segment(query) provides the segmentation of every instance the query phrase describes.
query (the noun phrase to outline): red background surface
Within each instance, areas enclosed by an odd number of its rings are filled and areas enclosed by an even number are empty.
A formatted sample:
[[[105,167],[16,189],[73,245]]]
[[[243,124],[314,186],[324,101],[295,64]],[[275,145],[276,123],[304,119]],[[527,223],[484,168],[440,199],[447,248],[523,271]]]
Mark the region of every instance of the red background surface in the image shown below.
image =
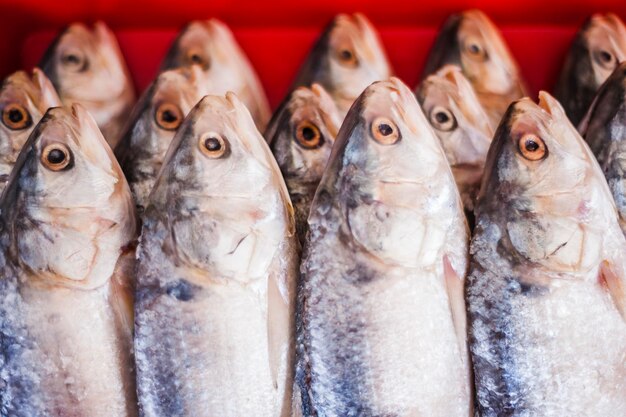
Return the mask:
[[[88,22],[103,20],[115,30],[138,89],[143,89],[155,74],[163,54],[179,28],[189,20],[216,17],[229,24],[258,72],[274,107],[281,100],[306,54],[322,28],[336,13],[360,11],[366,14],[378,28],[397,75],[412,86],[416,83],[437,30],[449,14],[468,8],[480,8],[488,14],[501,29],[519,63],[533,93],[540,89],[551,90],[568,46],[578,26],[592,13],[611,11],[626,19],[626,0],[569,1],[565,0],[543,1],[418,1],[405,2],[390,0],[366,1],[344,0],[242,1],[208,0],[135,0],[47,1],[25,0],[16,1],[0,0],[0,78],[19,68],[28,69],[37,63],[54,34],[66,25],[77,20]]]

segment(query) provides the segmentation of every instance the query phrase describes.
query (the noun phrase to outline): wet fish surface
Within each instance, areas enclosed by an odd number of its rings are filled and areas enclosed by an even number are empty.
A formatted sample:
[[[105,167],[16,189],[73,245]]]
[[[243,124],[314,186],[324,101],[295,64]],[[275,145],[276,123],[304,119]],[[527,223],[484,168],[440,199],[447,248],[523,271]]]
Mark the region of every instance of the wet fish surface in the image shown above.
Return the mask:
[[[71,110],[59,107],[48,110],[23,147],[0,203],[0,406],[0,415],[20,417],[58,416],[95,417],[133,417],[138,415],[132,355],[132,267],[134,256],[132,252],[136,223],[130,191],[121,170],[92,117],[79,105],[74,105]]]
[[[423,74],[423,79],[434,73],[443,66],[448,64],[455,65],[461,68],[463,73],[471,83],[481,104],[489,116],[492,127],[494,131],[511,102],[527,95],[525,84],[522,78],[518,65],[495,24],[482,12],[478,10],[469,10],[464,12],[450,16],[441,29],[429,54]]]
[[[609,13],[607,14],[597,14],[588,19],[578,32],[568,52],[555,89],[555,96],[563,106],[572,123],[578,125],[586,113],[597,91],[602,84],[622,61],[626,60],[626,27],[617,15]]]
[[[561,105],[547,93],[540,92],[538,105],[528,98],[513,103],[497,130],[489,152],[484,178],[476,210],[477,224],[471,243],[471,262],[466,291],[468,309],[470,346],[475,377],[478,409],[481,416],[626,416],[626,328],[624,302],[626,283],[626,242],[618,224],[616,209],[605,179],[591,151],[568,120]]]
[[[288,193],[272,154],[244,105],[232,92],[225,97],[211,96],[204,97],[189,114],[174,138],[146,210],[138,256],[135,314],[135,346],[141,415],[146,417],[209,416],[237,417],[244,416],[289,416],[291,411],[293,369],[293,320],[298,247]]]
[[[327,162],[341,122],[336,105],[320,84],[313,84],[312,88],[300,87],[290,93],[279,107],[269,124],[264,136],[268,142],[280,168],[286,183],[295,212],[296,226],[299,241],[303,244],[306,231],[306,224],[311,203]]]
[[[382,43],[376,30],[369,20],[362,14],[356,13],[352,15],[340,14],[328,25],[314,45],[297,75],[292,88],[300,86],[309,86],[316,82],[324,87],[335,101],[342,119],[345,116],[355,99],[361,94],[363,90],[373,82],[389,78],[392,74],[392,70]]]
[[[468,214],[473,212],[475,200],[478,194],[487,153],[493,134],[489,119],[481,105],[469,82],[462,74],[461,70],[454,66],[444,66],[434,74],[427,77],[416,90],[416,96],[430,124],[440,140],[460,192],[464,207]]]
[[[298,290],[296,325],[297,366],[296,377],[303,416],[471,416],[471,398],[466,341],[463,283],[467,266],[468,232],[461,201],[441,145],[421,111],[413,93],[398,78],[374,83],[358,98],[341,127],[328,165],[312,204]]]
[[[177,130],[190,110],[210,90],[199,66],[191,66],[162,72],[143,94],[135,107],[115,152],[129,183],[139,214],[143,212],[169,146]]]
[[[18,71],[8,76],[2,83],[0,90],[0,111],[2,115],[2,120],[0,126],[0,192],[3,190],[20,151],[35,126],[50,107],[60,106],[61,102],[54,88],[43,72],[37,68],[32,71],[32,76],[23,71]]]
[[[211,86],[210,94],[223,95],[230,91],[234,92],[244,103],[251,113],[259,130],[264,130],[271,115],[269,104],[261,83],[255,70],[242,48],[238,44],[233,34],[226,24],[216,19],[212,19],[204,21],[194,21],[188,24],[179,34],[167,53],[161,65],[161,71],[196,64],[203,68],[206,77]]]
[[[92,29],[81,23],[75,23],[59,34],[45,53],[39,65],[52,82],[65,105],[79,103],[85,107],[95,119],[103,135],[112,148],[116,146],[127,118],[130,114],[136,98],[130,74],[116,38],[112,31],[102,22],[96,22]]]

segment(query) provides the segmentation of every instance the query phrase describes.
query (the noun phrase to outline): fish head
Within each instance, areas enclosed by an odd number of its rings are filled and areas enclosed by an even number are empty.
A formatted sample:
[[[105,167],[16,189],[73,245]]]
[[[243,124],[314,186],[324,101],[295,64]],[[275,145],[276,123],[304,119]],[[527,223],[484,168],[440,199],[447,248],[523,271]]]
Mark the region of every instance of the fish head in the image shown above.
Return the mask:
[[[626,27],[617,15],[610,13],[605,15],[597,14],[591,17],[583,29],[581,35],[586,57],[578,57],[590,63],[594,88],[598,87],[608,78],[618,65],[626,59]],[[585,76],[582,72],[579,76]]]
[[[214,273],[220,276],[247,277],[263,275],[269,266],[267,251],[274,251],[287,234],[294,235],[293,213],[287,190],[275,160],[266,142],[258,131],[248,110],[235,94],[230,92],[223,96],[206,96],[193,108],[179,129],[168,151],[161,171],[151,194],[146,217],[168,218],[162,220],[172,232],[172,246],[180,263],[190,268]]]
[[[428,77],[422,84],[417,92],[417,96],[423,110],[435,132],[440,139],[451,166],[469,165],[482,167],[493,135],[489,120],[470,84],[457,66],[445,66],[436,73]]]
[[[237,42],[234,35],[226,24],[216,19],[211,19],[204,21],[194,21],[188,24],[180,33],[169,50],[162,64],[161,69],[169,69],[192,65],[197,65],[202,68],[206,81],[210,86],[209,94],[223,95],[230,91],[235,92],[240,100],[244,102],[252,114],[258,126],[264,127],[270,116],[269,106],[262,86],[253,68],[246,55]]]
[[[305,183],[317,183],[321,178],[341,123],[337,108],[332,99],[321,85],[315,83],[309,88],[300,86],[291,93],[277,111],[266,132],[265,136],[286,180],[293,180]]]
[[[78,102],[85,105],[107,102],[129,94],[134,98],[134,94],[130,77],[126,64],[114,34],[103,22],[97,22],[92,29],[80,23],[72,24],[63,32],[56,39],[45,54],[40,65],[57,89],[63,101],[67,104]]]
[[[116,154],[131,185],[138,207],[144,206],[159,171],[168,148],[178,128],[182,123],[185,117],[193,107],[209,89],[201,68],[196,65],[165,71],[159,75],[143,94],[135,108],[120,142],[116,148]]]
[[[451,64],[459,66],[470,81],[476,92],[480,94],[509,94],[514,91],[521,97],[523,90],[519,68],[495,24],[482,12],[477,10],[470,10],[459,14],[451,16],[444,25],[434,45],[425,70],[425,75],[432,74],[444,65]]]
[[[411,90],[397,78],[373,83],[361,95],[352,107],[340,129],[325,173],[315,196],[309,218],[309,224],[314,235],[322,223],[326,230],[335,230],[338,224],[343,225],[342,233],[346,234],[352,242],[366,252],[388,263],[415,266],[421,262],[432,262],[437,253],[429,253],[429,258],[417,256],[424,247],[423,235],[428,230],[434,246],[444,239],[444,230],[457,214],[462,213],[459,195],[443,150]]]
[[[386,79],[390,76],[392,71],[382,44],[374,27],[364,15],[358,13],[353,15],[339,14],[328,27],[314,47],[298,77],[296,85],[309,85],[315,82],[321,84],[333,97],[344,113],[365,88],[373,82]]]
[[[585,118],[581,123],[579,130],[602,166],[606,169],[607,163],[626,150],[626,62],[622,62],[600,88]]]
[[[0,173],[6,178],[1,182],[5,182],[17,158],[19,152],[28,138],[34,127],[39,121],[48,108],[60,106],[61,102],[53,86],[43,72],[36,67],[30,77],[25,71],[17,71],[5,79],[0,90],[0,107],[2,114],[2,122],[0,126]]]
[[[74,288],[90,289],[103,285],[111,277],[117,260],[124,248],[134,239],[136,224],[131,194],[123,174],[110,148],[104,139],[94,120],[82,106],[75,104],[70,108],[57,107],[49,109],[36,127],[21,151],[0,203],[2,216],[10,230],[17,261],[22,268],[30,271],[44,283]]]
[[[576,271],[597,265],[597,258],[602,246],[601,237],[607,224],[617,223],[615,207],[604,176],[591,151],[569,120],[559,102],[547,93],[540,91],[538,104],[527,98],[516,101],[509,108],[496,133],[488,155],[477,211],[479,226],[483,215],[499,217],[512,247],[519,259],[547,266],[553,271]]]

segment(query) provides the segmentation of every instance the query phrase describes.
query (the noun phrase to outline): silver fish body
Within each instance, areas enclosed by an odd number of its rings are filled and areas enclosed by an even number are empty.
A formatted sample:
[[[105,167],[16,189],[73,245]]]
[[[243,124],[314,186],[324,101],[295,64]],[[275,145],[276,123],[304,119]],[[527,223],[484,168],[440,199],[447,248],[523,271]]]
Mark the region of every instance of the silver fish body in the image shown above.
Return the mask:
[[[212,19],[204,21],[194,21],[188,24],[179,34],[167,53],[161,65],[161,71],[191,65],[199,65],[203,70],[207,82],[210,86],[210,94],[223,95],[230,91],[234,92],[244,103],[251,113],[259,130],[263,130],[271,116],[271,112],[267,98],[257,74],[247,56],[237,42],[233,34],[226,24],[216,19]]]
[[[291,399],[293,364],[293,310],[298,247],[288,193],[272,155],[244,105],[233,93],[227,93],[226,97],[210,96],[203,98],[189,114],[174,138],[146,210],[138,255],[135,315],[135,349],[141,414],[146,417],[207,416],[288,416],[291,410]]]
[[[392,69],[381,41],[372,23],[362,14],[356,13],[352,15],[342,14],[336,16],[326,28],[314,45],[297,75],[292,88],[300,86],[309,86],[314,83],[320,84],[334,98],[342,119],[345,115],[354,101],[371,82],[388,79],[392,74]]]
[[[338,130],[341,123],[338,111],[332,99],[320,85],[314,83],[311,88],[300,87],[289,94],[276,112],[269,124],[264,136],[268,142],[280,168],[289,191],[295,214],[297,233],[302,244],[306,233],[306,224],[310,206],[330,154]]]
[[[128,122],[122,138],[115,149],[115,153],[127,178],[140,215],[143,212],[169,146],[177,130],[190,110],[209,91],[199,66],[192,66],[162,72],[141,96]]]
[[[106,140],[113,149],[117,145],[125,123],[132,110],[136,98],[132,79],[114,33],[102,22],[96,22],[92,29],[80,23],[74,23],[61,33],[49,47],[39,65],[53,83],[65,105],[76,103],[83,105],[95,119]]]
[[[0,264],[0,410],[2,415],[21,417],[51,416],[55,415],[85,417],[133,417],[137,415],[136,395],[132,355],[132,247],[136,226],[131,195],[120,168],[91,116],[79,105],[71,109],[51,108],[37,126],[21,152],[1,201]]]
[[[463,286],[467,262],[468,232],[460,198],[442,148],[423,115],[413,94],[400,80],[392,80],[374,83],[358,98],[340,129],[332,155],[313,202],[309,219],[309,231],[302,261],[296,315],[297,381],[303,416],[471,416],[471,392],[466,343]]]
[[[3,81],[0,90],[0,110],[2,117],[0,128],[0,192],[4,189],[10,173],[17,159],[18,154],[34,128],[48,108],[62,105],[54,88],[43,72],[36,67],[30,77],[25,71],[19,71],[12,74]]]
[[[620,62],[626,60],[626,27],[617,15],[609,13],[604,15],[596,14],[589,18],[576,35],[568,52],[555,88],[555,96],[562,104],[573,125],[578,125],[586,113],[597,91],[602,84],[610,75]]]
[[[497,27],[484,13],[478,10],[469,10],[450,16],[441,29],[429,54],[423,74],[424,78],[434,73],[445,65],[451,64],[460,67],[463,73],[471,83],[480,102],[488,115],[493,129],[497,126],[511,102],[526,95],[526,88],[517,63],[508,48]]]
[[[463,75],[458,67],[450,66],[445,66],[435,73],[426,78],[420,85],[416,92],[417,97],[428,120],[440,140],[458,186],[466,212],[472,213],[479,189],[487,153],[493,134],[489,118],[480,103],[469,82]]]
[[[470,346],[475,377],[478,410],[482,416],[577,416],[624,415],[626,411],[626,323],[624,319],[624,289],[626,273],[626,242],[618,225],[615,207],[605,180],[590,150],[571,124],[559,103],[546,93],[541,92],[539,106],[529,99],[519,100],[511,106],[497,132],[490,150],[476,213],[477,223],[471,243],[471,262],[466,291],[468,309]]]

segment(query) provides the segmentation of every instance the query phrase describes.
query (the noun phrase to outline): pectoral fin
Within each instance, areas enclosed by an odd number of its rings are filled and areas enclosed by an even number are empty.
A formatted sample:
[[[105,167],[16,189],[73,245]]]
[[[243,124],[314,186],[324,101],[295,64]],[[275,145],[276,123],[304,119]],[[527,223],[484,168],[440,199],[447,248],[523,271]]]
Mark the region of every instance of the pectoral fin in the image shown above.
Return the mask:
[[[626,319],[626,286],[625,282],[626,278],[619,273],[616,268],[613,267],[610,262],[604,261],[601,266],[599,276],[600,285],[604,287],[608,292],[617,309],[625,321]]]

